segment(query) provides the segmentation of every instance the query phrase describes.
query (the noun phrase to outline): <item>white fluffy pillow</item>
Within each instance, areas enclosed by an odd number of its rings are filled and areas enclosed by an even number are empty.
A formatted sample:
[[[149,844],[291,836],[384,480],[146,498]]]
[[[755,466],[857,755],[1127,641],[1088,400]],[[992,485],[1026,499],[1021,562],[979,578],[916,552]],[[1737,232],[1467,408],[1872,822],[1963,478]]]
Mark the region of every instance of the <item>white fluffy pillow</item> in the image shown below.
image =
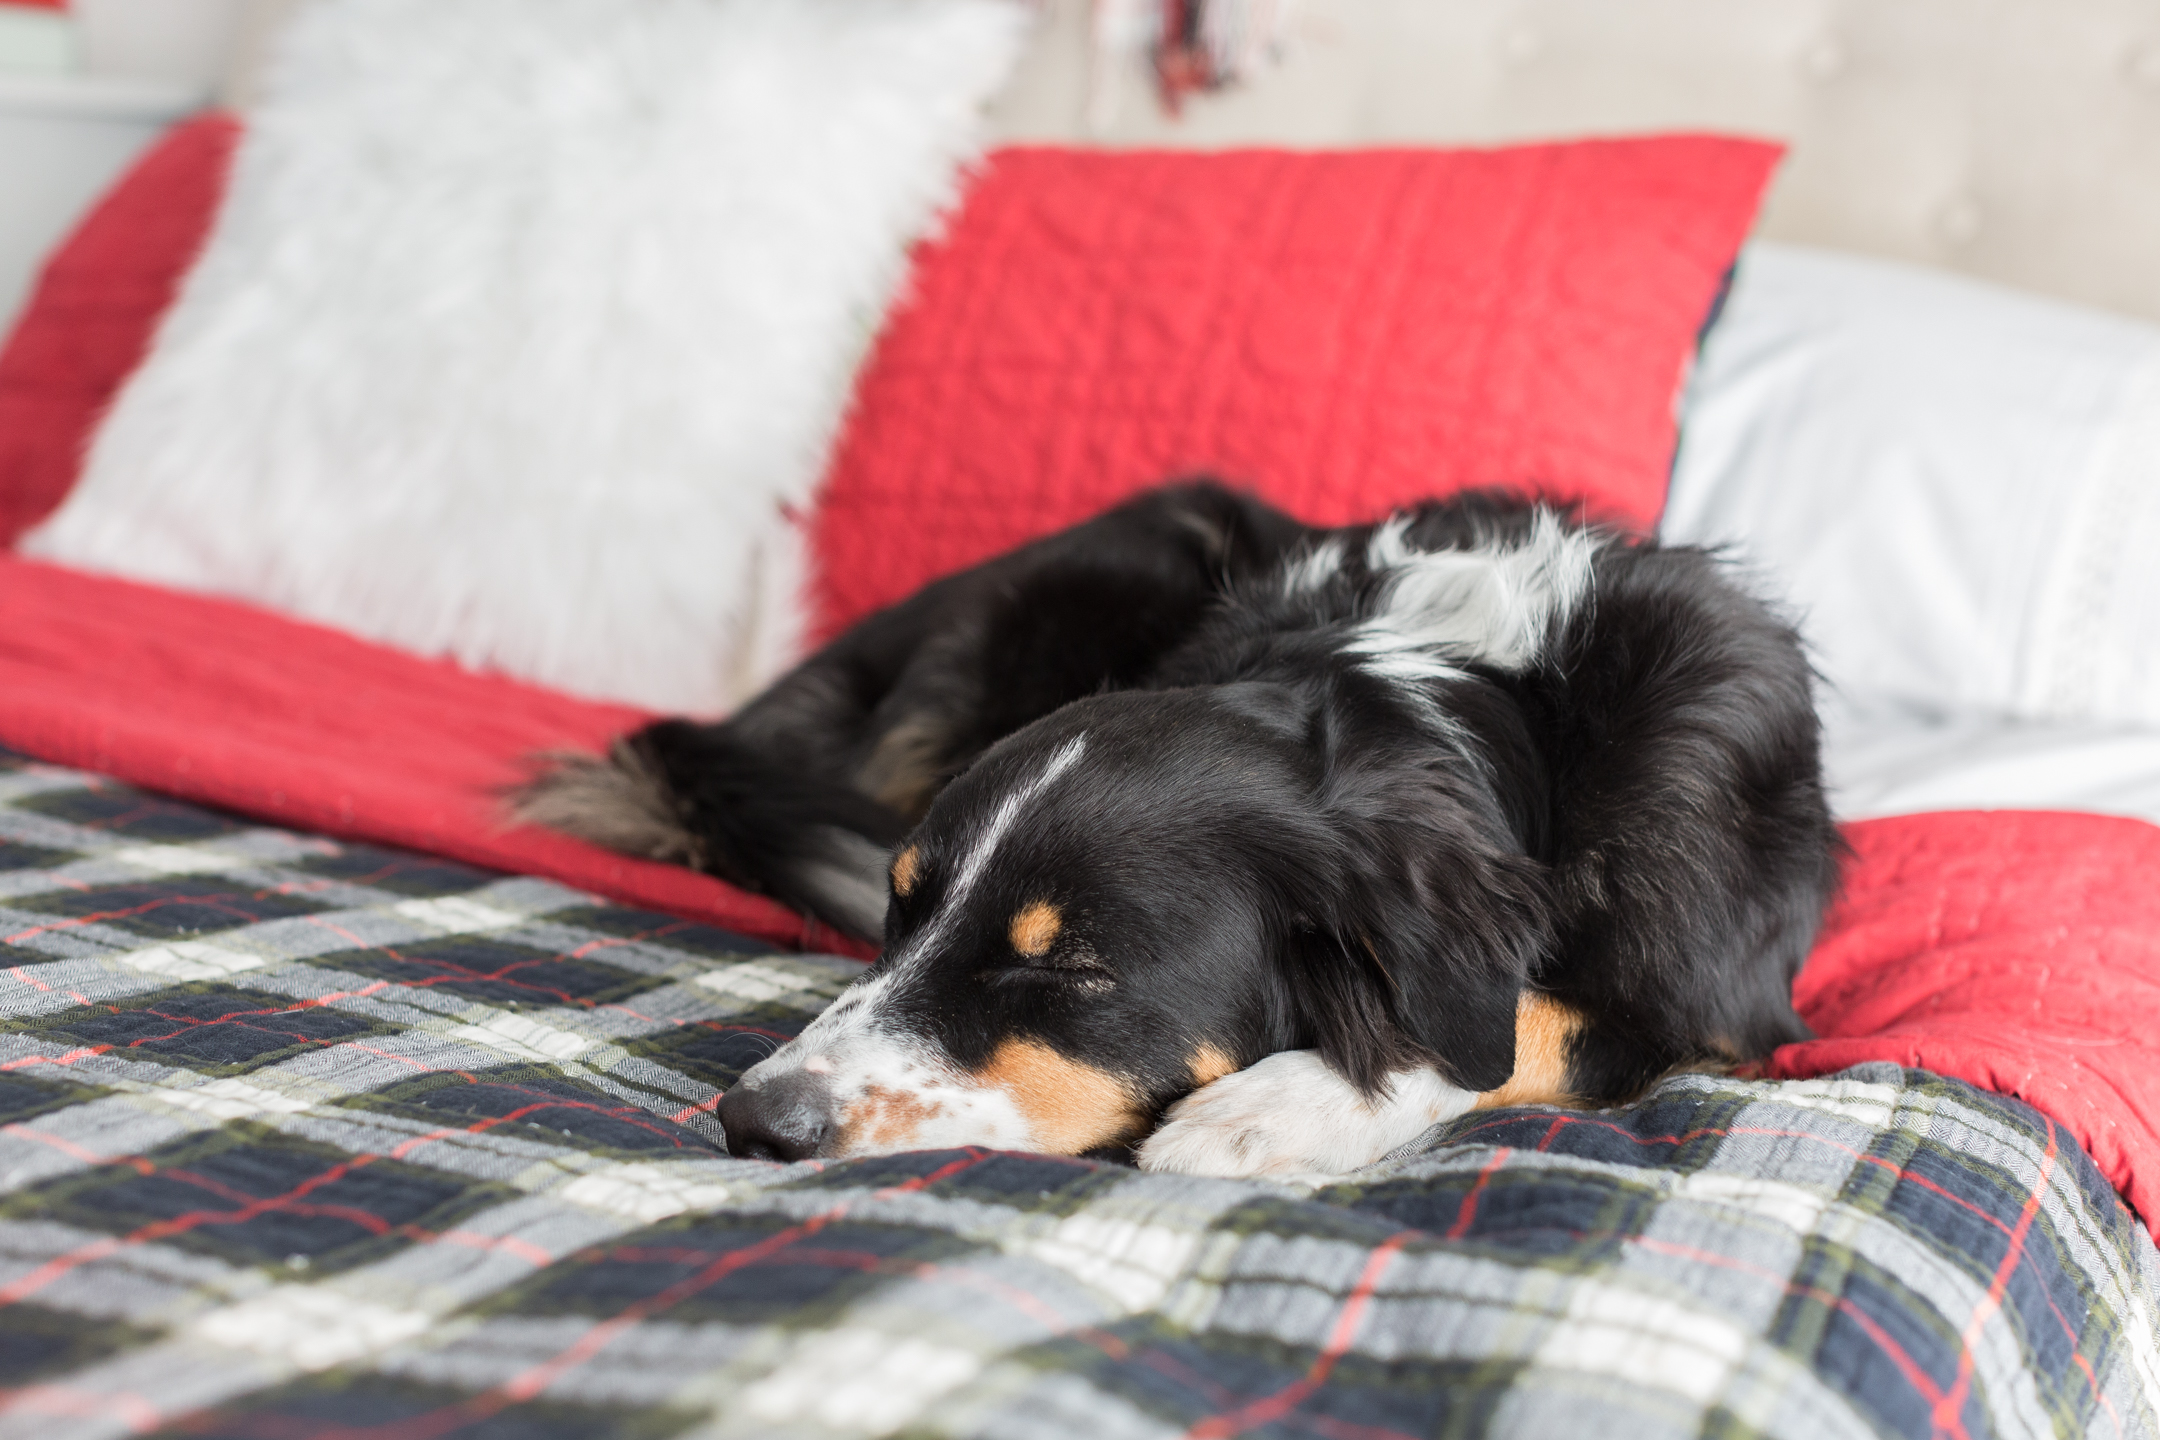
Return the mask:
[[[22,548],[73,565],[242,597],[402,646],[574,690],[668,709],[715,710],[754,686],[791,647],[798,543],[782,511],[805,503],[818,479],[858,360],[902,271],[906,246],[953,196],[956,169],[976,151],[980,109],[1012,65],[1027,18],[1016,0],[314,0],[284,39],[206,252],[97,440],[69,503]]]

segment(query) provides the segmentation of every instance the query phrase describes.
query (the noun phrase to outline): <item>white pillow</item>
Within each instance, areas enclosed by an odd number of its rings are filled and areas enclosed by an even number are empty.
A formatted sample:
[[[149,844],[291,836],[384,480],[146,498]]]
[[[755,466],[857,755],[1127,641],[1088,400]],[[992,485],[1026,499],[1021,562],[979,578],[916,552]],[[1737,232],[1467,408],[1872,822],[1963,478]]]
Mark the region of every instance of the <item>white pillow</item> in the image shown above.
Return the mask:
[[[1706,342],[1683,409],[1682,440],[1662,534],[1681,542],[1729,543],[1768,572],[1801,611],[1817,662],[1842,703],[1990,713],[2026,719],[2160,723],[2160,328],[1906,266],[1759,243],[1744,252],[1726,308]]]
[[[1028,16],[1013,0],[314,0],[284,37],[206,252],[99,436],[70,501],[22,548],[73,565],[249,599],[391,643],[585,693],[678,710],[716,710],[755,686],[791,648],[799,543],[783,513],[808,502],[845,403],[853,370],[904,267],[905,247],[953,196],[956,168],[977,151],[980,110],[1014,62]]]
[[[1949,808],[2068,808],[2160,817],[2160,549],[2160,328],[1914,268],[1760,243],[1745,251],[1726,308],[1707,340],[1684,403],[1680,452],[1661,534],[1670,540],[1728,546],[1793,606],[1824,680],[1825,761],[1839,813],[1850,817]]]

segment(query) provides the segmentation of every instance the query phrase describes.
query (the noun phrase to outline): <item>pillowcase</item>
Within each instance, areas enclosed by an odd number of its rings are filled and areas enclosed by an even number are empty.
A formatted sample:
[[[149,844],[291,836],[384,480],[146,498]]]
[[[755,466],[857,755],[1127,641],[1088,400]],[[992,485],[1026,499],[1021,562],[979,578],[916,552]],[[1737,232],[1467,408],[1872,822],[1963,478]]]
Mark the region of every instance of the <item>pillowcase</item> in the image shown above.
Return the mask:
[[[816,621],[826,633],[938,576],[1090,514],[1166,476],[1211,471],[1318,523],[1343,523],[1474,485],[1532,489],[1644,530],[1659,516],[1675,440],[1673,413],[1683,373],[1778,152],[1769,144],[1699,135],[1456,151],[1117,153],[1022,148],[997,152],[948,233],[919,253],[908,298],[889,320],[864,375],[815,520]]]
[[[251,600],[404,647],[580,692],[684,711],[721,708],[789,649],[797,543],[784,516],[816,486],[862,348],[905,266],[906,245],[951,197],[957,166],[974,154],[981,108],[1014,61],[1028,15],[1020,0],[641,0],[317,0],[284,33],[207,251],[99,434],[75,494],[22,548],[72,565]]]
[[[1826,681],[1832,729],[1982,716],[2018,721],[2160,726],[2160,569],[2150,558],[2160,551],[2160,327],[1903,265],[1767,244],[1749,246],[1692,381],[1663,536],[1674,541],[1731,545],[1791,599]]]

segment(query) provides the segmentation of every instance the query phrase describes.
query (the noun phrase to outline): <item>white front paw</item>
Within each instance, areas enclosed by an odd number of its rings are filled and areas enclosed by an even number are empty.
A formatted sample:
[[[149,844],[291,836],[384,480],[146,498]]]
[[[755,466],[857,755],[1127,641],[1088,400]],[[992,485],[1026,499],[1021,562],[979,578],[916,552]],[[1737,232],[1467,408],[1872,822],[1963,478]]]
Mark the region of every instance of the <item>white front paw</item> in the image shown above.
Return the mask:
[[[1138,1161],[1142,1169],[1219,1176],[1276,1176],[1296,1174],[1338,1174],[1369,1164],[1439,1120],[1462,1112],[1474,1096],[1449,1086],[1430,1070],[1392,1075],[1390,1097],[1370,1103],[1312,1051],[1280,1052],[1194,1092],[1170,1110],[1164,1124],[1139,1148]]]

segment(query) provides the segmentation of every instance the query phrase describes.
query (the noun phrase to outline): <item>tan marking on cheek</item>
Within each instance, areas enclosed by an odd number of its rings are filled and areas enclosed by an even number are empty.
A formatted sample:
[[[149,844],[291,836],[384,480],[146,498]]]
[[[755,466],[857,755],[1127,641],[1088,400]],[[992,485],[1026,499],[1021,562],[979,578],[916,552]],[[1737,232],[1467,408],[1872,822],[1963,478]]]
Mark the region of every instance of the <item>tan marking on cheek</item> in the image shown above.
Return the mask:
[[[1237,1063],[1223,1051],[1211,1043],[1204,1043],[1193,1052],[1189,1060],[1189,1071],[1196,1087],[1203,1087],[1239,1069]]]
[[[1041,1153],[1071,1155],[1132,1137],[1144,1126],[1145,1116],[1126,1082],[1112,1074],[1061,1055],[1048,1046],[1033,1040],[1010,1040],[1003,1043],[975,1077],[980,1083],[1005,1092],[1028,1121],[1036,1149]]]
[[[1009,935],[1012,946],[1021,955],[1036,959],[1048,952],[1062,928],[1062,916],[1057,907],[1046,901],[1037,901],[1017,913],[1011,923]]]
[[[896,894],[904,898],[912,892],[920,878],[920,846],[912,845],[901,852],[894,860],[891,871],[891,883]]]
[[[838,1139],[838,1154],[847,1155],[864,1149],[893,1150],[913,1148],[921,1124],[945,1113],[942,1105],[930,1103],[915,1093],[872,1084],[843,1114]]]
[[[1582,1014],[1544,995],[1526,992],[1519,999],[1516,1026],[1516,1067],[1506,1084],[1480,1095],[1472,1104],[1474,1109],[1530,1104],[1577,1105],[1583,1102],[1573,1091],[1568,1059],[1575,1039],[1586,1025]]]

